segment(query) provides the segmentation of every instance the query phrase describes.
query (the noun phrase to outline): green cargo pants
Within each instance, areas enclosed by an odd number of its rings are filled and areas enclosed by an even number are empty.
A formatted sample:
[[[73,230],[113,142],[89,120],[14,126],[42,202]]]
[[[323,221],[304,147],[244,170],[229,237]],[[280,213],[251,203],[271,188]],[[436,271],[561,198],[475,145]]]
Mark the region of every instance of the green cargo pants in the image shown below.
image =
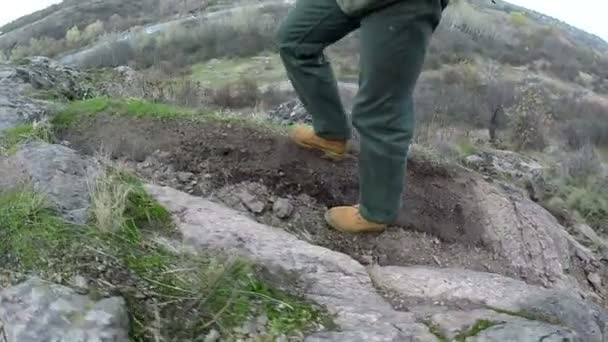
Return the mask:
[[[423,64],[429,41],[440,20],[442,9],[441,0],[403,0],[357,17],[349,17],[340,10],[335,0],[297,0],[296,4],[282,23],[278,32],[278,41],[281,57],[287,71],[288,76],[306,109],[311,113],[316,134],[327,139],[347,139],[351,137],[351,131],[345,110],[339,96],[337,84],[332,68],[324,53],[324,48],[359,28],[361,39],[359,89],[352,112],[352,122],[361,137],[359,161],[360,201],[361,214],[368,220],[381,223],[393,223],[397,217],[403,191],[408,149],[413,135],[415,119],[412,95]]]

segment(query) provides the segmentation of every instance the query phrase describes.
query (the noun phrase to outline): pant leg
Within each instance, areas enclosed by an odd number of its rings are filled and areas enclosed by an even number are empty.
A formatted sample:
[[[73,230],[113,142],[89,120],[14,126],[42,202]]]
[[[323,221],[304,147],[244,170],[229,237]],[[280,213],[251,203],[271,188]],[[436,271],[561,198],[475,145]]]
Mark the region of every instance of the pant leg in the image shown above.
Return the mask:
[[[359,167],[360,181],[360,202],[362,215],[369,220],[392,224],[397,217],[403,191],[408,148],[414,133],[415,119],[412,95],[424,61],[429,41],[441,17],[440,0],[407,0],[372,13],[361,19],[361,64],[360,87],[353,110],[353,123],[361,138],[361,146]]]
[[[280,54],[289,78],[307,111],[312,115],[315,132],[320,136],[327,139],[350,139],[351,131],[343,105],[340,99],[336,80],[330,64],[324,54],[324,49],[329,45],[339,40],[359,26],[358,20],[346,16],[340,9],[335,0],[297,0],[296,5],[281,24],[278,31],[278,42]]]

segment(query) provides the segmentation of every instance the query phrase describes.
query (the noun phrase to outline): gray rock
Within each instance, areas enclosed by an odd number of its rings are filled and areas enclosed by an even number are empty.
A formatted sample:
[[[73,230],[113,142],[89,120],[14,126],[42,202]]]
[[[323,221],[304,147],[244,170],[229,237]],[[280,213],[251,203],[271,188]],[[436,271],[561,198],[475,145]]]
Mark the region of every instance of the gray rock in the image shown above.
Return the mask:
[[[405,327],[405,331],[401,326],[395,326],[397,327],[396,331],[383,331],[379,329],[370,329],[363,331],[326,332],[314,334],[305,338],[304,342],[383,342],[387,341],[394,342],[439,342],[436,336],[428,332],[428,328],[422,324],[417,326],[413,326]]]
[[[577,224],[571,227],[574,232],[585,240],[590,242],[594,245],[600,247],[604,247],[604,246],[608,247],[608,240],[601,237],[597,234],[593,228],[586,224]]]
[[[312,117],[304,107],[302,103],[296,99],[281,104],[273,110],[269,112],[269,116],[274,119],[279,121],[284,124],[288,125],[300,123],[304,123],[308,124],[312,123]]]
[[[277,337],[277,342],[289,342],[288,338],[284,335],[281,335],[278,339]]]
[[[597,291],[601,291],[602,287],[602,280],[600,276],[597,272],[592,272],[587,275],[587,277],[589,281]]]
[[[180,182],[184,183],[189,182],[193,179],[194,175],[193,173],[189,172],[178,172],[177,174],[177,178]]]
[[[608,338],[608,313],[597,305],[593,303],[584,301],[574,293],[543,288],[529,285],[521,281],[508,278],[499,275],[459,269],[435,269],[427,267],[383,267],[375,266],[370,268],[370,274],[375,284],[381,288],[414,301],[451,303],[457,305],[470,304],[512,312],[523,313],[527,316],[537,317],[543,320],[547,319],[558,322],[564,326],[575,331],[580,338],[576,340],[590,342],[605,342],[604,338]]]
[[[578,282],[570,271],[577,266],[572,261],[579,246],[562,225],[545,209],[533,201],[522,191],[506,184],[486,182],[478,173],[455,166],[446,166],[425,155],[425,151],[417,146],[412,146],[409,157],[410,164],[409,186],[404,198],[404,206],[397,223],[402,226],[411,226],[438,237],[448,242],[458,242],[469,245],[483,245],[509,264],[510,268],[516,271],[520,277],[545,286],[572,290],[578,292],[592,292],[587,284]]]
[[[475,155],[471,155],[465,158],[465,161],[466,165],[467,165],[474,168],[478,168],[482,166],[485,162],[485,161],[481,156],[474,154]]]
[[[540,341],[547,342],[563,342],[586,341],[567,329],[531,321],[523,321],[513,324],[513,322],[500,323],[481,332],[478,335],[466,338],[465,342],[502,342],[506,341],[529,342],[536,342]]]
[[[0,322],[4,323],[4,328],[8,342],[30,342],[51,341],[74,342],[113,341],[128,341],[129,320],[125,301],[121,298],[116,297],[95,301],[85,296],[76,294],[68,288],[46,282],[37,278],[33,278],[25,282],[0,292]]]
[[[96,176],[99,172],[99,166],[90,158],[79,155],[76,151],[64,146],[37,142],[22,145],[13,157],[19,165],[22,165],[25,171],[30,177],[36,189],[46,194],[56,208],[67,221],[77,224],[85,224],[88,218],[88,211],[91,205],[90,190]]]
[[[85,289],[88,288],[88,282],[86,278],[82,276],[78,275],[74,276],[71,282],[74,287]]]
[[[61,65],[44,57],[29,58],[29,65],[17,66],[6,64],[0,64],[0,132],[20,124],[44,119],[49,112],[47,103],[35,100],[28,96],[28,91],[32,89],[49,91],[58,96],[68,99],[79,99],[86,96],[91,91],[83,86],[84,82],[81,74],[75,70]]]
[[[257,214],[261,214],[264,210],[265,206],[264,202],[260,201],[256,196],[252,194],[247,191],[243,191],[238,194],[238,196],[241,201],[245,206],[245,207],[253,213]]]
[[[146,184],[147,191],[164,206],[173,213],[176,225],[182,234],[186,244],[207,250],[239,255],[248,259],[258,265],[263,266],[267,273],[267,278],[277,286],[291,290],[325,307],[331,313],[336,315],[335,321],[344,331],[337,334],[323,334],[310,336],[308,341],[326,341],[337,336],[343,336],[342,341],[410,341],[437,341],[425,325],[416,322],[412,314],[396,311],[377,293],[365,269],[348,256],[298,239],[284,230],[260,224],[236,211],[202,198],[191,196],[173,189]]]
[[[568,329],[558,326],[539,321],[533,321],[519,317],[496,312],[491,310],[479,309],[478,310],[462,311],[448,311],[432,315],[428,320],[429,324],[433,325],[437,331],[441,333],[447,340],[451,341],[458,337],[471,332],[473,328],[483,329],[475,325],[483,323],[492,325],[491,327],[487,327],[473,337],[468,337],[465,341],[525,341],[536,342],[540,340],[545,336],[555,336],[560,342],[567,341],[574,341],[575,334]]]
[[[292,204],[291,203],[288,199],[281,198],[277,200],[276,200],[273,205],[273,211],[276,216],[281,219],[285,219],[289,218],[292,214],[294,209]]]
[[[220,333],[217,330],[213,329],[205,336],[204,341],[205,342],[214,342],[218,341],[220,337]]]

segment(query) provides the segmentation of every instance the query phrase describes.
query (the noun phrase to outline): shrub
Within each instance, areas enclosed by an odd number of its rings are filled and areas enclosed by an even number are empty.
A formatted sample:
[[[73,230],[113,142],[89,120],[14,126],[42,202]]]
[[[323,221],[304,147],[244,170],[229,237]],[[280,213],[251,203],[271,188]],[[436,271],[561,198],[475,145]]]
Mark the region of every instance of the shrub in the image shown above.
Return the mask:
[[[573,153],[569,153],[566,158],[563,159],[561,163],[562,167],[562,176],[564,177],[571,178],[580,182],[584,182],[589,178],[600,173],[602,169],[601,160],[590,143],[585,144],[579,149]]]
[[[257,84],[254,80],[247,78],[241,78],[240,80],[234,83],[230,83],[215,91],[211,101],[215,105],[226,108],[240,108],[254,106],[257,104],[260,98],[260,91]]]
[[[530,86],[523,90],[518,102],[507,110],[511,118],[510,122],[511,142],[515,150],[543,150],[546,146],[546,137],[551,118],[546,108],[545,97],[535,86]]]
[[[517,27],[521,27],[527,24],[528,22],[527,18],[525,14],[521,12],[512,12],[510,16],[510,20],[513,25]]]
[[[67,43],[71,46],[75,46],[79,44],[81,39],[81,33],[78,27],[76,26],[71,27],[66,33],[66,39]]]

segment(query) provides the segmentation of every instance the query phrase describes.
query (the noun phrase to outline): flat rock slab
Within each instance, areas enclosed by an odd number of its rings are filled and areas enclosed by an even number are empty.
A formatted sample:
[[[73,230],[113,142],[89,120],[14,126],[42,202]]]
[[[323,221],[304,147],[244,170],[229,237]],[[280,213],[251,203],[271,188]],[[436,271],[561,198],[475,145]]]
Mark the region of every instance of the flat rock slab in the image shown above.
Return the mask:
[[[178,228],[182,233],[186,243],[207,250],[240,255],[265,268],[271,281],[279,286],[296,292],[325,307],[330,313],[335,315],[335,321],[344,331],[337,333],[321,333],[308,337],[307,341],[437,341],[424,324],[416,323],[414,315],[394,310],[386,300],[377,293],[365,268],[346,255],[313,245],[299,239],[283,230],[258,223],[236,211],[202,198],[192,196],[170,188],[146,184],[147,191],[164,206],[173,213]]]
[[[608,337],[608,313],[597,305],[583,300],[579,297],[567,292],[542,288],[529,285],[522,281],[512,279],[499,275],[459,269],[435,269],[427,267],[382,267],[376,266],[369,269],[371,277],[376,285],[384,290],[417,304],[422,302],[441,303],[460,305],[475,305],[532,318],[538,321],[549,321],[564,327],[559,331],[564,334],[570,329],[576,333],[576,341],[595,342],[605,342]],[[532,329],[532,322],[522,326]],[[542,329],[556,329],[542,325]],[[497,331],[491,336],[502,336]]]
[[[32,278],[23,283],[0,292],[0,338],[3,342],[39,342],[44,341],[67,342],[128,342],[129,320],[125,301],[121,298],[115,297],[95,301],[86,296],[76,294],[70,289],[62,286],[49,283],[37,278]],[[3,328],[5,336],[1,334]],[[1,339],[6,337],[6,341]]]
[[[80,224],[86,223],[91,202],[90,193],[94,183],[94,179],[100,170],[93,159],[80,155],[75,151],[65,146],[36,142],[23,145],[12,158],[15,160],[15,164],[20,166],[33,182],[35,189],[47,195],[49,199],[63,217],[71,223]]]
[[[570,330],[556,325],[550,324],[540,321],[534,321],[519,317],[484,309],[464,311],[449,311],[432,315],[428,320],[440,334],[450,341],[465,338],[465,341],[516,341],[520,342],[555,341],[563,342],[576,340],[576,334]]]

